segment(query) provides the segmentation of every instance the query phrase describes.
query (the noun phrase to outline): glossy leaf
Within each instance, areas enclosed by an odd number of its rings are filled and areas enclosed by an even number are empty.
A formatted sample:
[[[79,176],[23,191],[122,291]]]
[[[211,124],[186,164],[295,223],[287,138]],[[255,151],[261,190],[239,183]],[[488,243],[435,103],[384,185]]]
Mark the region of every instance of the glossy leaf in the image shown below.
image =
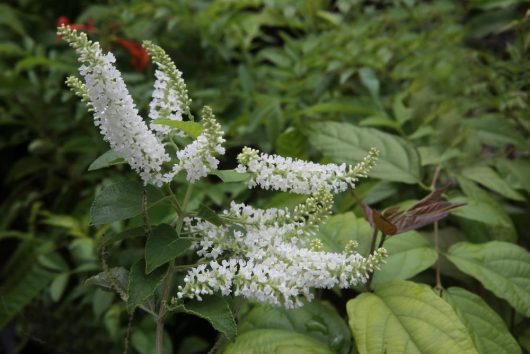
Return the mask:
[[[348,123],[327,122],[313,124],[309,133],[309,142],[317,149],[337,163],[346,163],[353,164],[362,160],[368,153],[371,147],[379,148],[380,155],[374,168],[370,173],[371,177],[412,184],[419,182],[421,173],[419,155],[414,147],[401,138],[370,128],[361,128]]]
[[[498,241],[492,241],[481,244],[473,244],[466,242],[461,242],[454,245],[449,249],[447,257],[458,269],[467,274],[472,276],[481,282],[485,288],[491,291],[500,298],[504,299],[514,308],[520,313],[526,316],[530,316],[530,253],[518,246],[511,243]]]
[[[373,293],[364,293],[346,303],[350,327],[353,333],[359,354],[384,353],[404,353],[408,354],[417,353],[477,353],[468,332],[451,307],[427,286],[405,281],[395,281],[380,287]]]
[[[488,305],[481,297],[464,289],[456,287],[451,287],[442,293],[443,298],[451,305],[462,322],[468,329],[471,334],[475,346],[480,354],[498,353],[499,354],[517,354],[521,353],[521,349],[510,333],[506,325],[500,316],[493,310]]]

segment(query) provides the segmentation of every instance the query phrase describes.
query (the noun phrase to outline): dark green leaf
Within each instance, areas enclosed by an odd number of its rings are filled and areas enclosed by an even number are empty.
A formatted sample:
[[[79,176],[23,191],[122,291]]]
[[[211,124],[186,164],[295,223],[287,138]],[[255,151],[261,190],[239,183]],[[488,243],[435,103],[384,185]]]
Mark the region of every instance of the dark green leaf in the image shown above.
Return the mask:
[[[142,213],[143,209],[143,202],[144,188],[147,194],[147,207],[163,198],[163,194],[159,190],[154,187],[149,185],[144,187],[140,182],[130,181],[122,181],[114,184],[105,188],[97,195],[93,204],[90,210],[91,222],[94,225],[98,225],[110,223],[121,220],[129,219]]]
[[[178,239],[176,232],[172,227],[166,224],[160,224],[153,228],[147,241],[145,248],[145,261],[146,265],[145,272],[148,274],[162,265],[174,259],[184,253],[191,245],[190,240],[182,239]]]
[[[149,274],[145,273],[146,265],[143,259],[134,264],[131,268],[129,275],[128,288],[127,295],[128,293],[127,306],[129,313],[136,307],[144,303],[148,298],[154,294],[156,290],[161,284],[167,272],[165,268],[162,267],[157,269]]]

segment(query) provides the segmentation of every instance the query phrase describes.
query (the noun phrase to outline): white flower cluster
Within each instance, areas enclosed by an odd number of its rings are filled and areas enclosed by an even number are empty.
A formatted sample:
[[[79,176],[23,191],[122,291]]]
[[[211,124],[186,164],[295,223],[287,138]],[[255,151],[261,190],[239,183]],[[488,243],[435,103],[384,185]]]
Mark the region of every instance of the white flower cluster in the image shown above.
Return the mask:
[[[238,157],[239,164],[236,170],[241,173],[250,173],[251,177],[248,183],[249,189],[259,185],[262,189],[269,189],[302,194],[312,194],[321,189],[334,193],[344,192],[349,187],[354,188],[355,184],[359,177],[366,177],[368,172],[374,165],[378,155],[378,150],[374,148],[370,150],[367,156],[359,163],[354,166],[343,164],[339,165],[333,164],[320,164],[276,155],[260,154],[257,150],[245,147]]]
[[[181,108],[177,93],[170,84],[170,79],[162,70],[156,70],[155,73],[156,80],[154,85],[154,89],[150,105],[149,118],[154,121],[159,118],[162,118],[179,121],[183,120]],[[151,129],[159,134],[159,136],[163,137],[169,134],[172,130],[170,127],[154,123],[150,124]],[[185,133],[176,131],[179,136],[185,136]]]
[[[187,180],[192,183],[205,176],[212,170],[216,170],[220,161],[214,155],[224,155],[225,149],[222,145],[225,141],[221,127],[214,117],[211,109],[205,106],[202,113],[204,131],[199,135],[195,141],[188,145],[182,150],[177,151],[177,156],[179,160],[179,166],[174,170],[183,169],[187,171]]]
[[[192,182],[207,175],[212,169],[216,169],[219,162],[214,156],[224,153],[222,132],[209,107],[203,109],[203,123],[204,131],[198,138],[183,149],[176,152],[177,162],[171,165],[171,159],[165,150],[163,140],[170,133],[182,135],[182,132],[157,124],[151,124],[151,130],[140,116],[121,75],[114,65],[115,59],[111,53],[104,54],[101,49],[99,43],[90,41],[84,33],[63,26],[58,29],[58,34],[77,50],[81,64],[80,73],[85,78],[85,83],[74,77],[67,78],[67,84],[87,104],[94,114],[94,120],[105,140],[109,142],[112,149],[125,159],[144,181],[159,186],[172,180],[174,176],[182,170],[187,172],[187,179]],[[166,118],[173,120],[182,120],[183,112],[192,118],[189,106],[191,101],[188,96],[186,86],[179,71],[166,53],[159,47],[149,42],[143,44],[157,65],[155,88],[152,97],[149,116],[151,119]]]
[[[260,210],[241,204],[233,203],[229,211],[225,212],[226,216],[239,221],[233,226],[216,226],[199,218],[187,219],[185,226],[189,231],[202,237],[201,241],[196,243],[197,254],[211,261],[191,269],[184,279],[186,285],[179,287],[178,297],[197,298],[217,292],[227,295],[242,296],[261,303],[292,308],[302,306],[302,297],[310,301],[313,297],[312,288],[349,287],[366,282],[369,273],[383,262],[386,255],[384,249],[380,249],[366,259],[356,252],[333,253],[311,249],[305,220],[312,217],[314,222],[312,226],[321,223],[331,206],[329,193],[319,192],[314,197],[310,197],[307,203],[292,213],[283,209]]]

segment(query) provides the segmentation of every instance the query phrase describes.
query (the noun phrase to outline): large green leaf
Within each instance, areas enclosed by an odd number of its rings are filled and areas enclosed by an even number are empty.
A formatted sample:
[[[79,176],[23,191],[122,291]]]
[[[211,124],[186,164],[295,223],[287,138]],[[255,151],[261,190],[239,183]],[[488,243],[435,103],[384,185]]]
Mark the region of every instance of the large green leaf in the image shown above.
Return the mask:
[[[224,354],[317,354],[337,354],[323,343],[310,337],[293,332],[289,332],[281,330],[271,329],[250,330],[237,337],[235,341],[228,346],[224,352]]]
[[[386,180],[413,184],[419,182],[421,173],[419,155],[414,147],[401,138],[370,128],[362,128],[347,123],[326,122],[313,124],[309,133],[309,142],[326,156],[339,163],[345,162],[351,164],[361,161],[368,153],[371,147],[379,148],[380,156],[374,169],[370,172],[370,176]]]
[[[473,341],[479,353],[484,354],[494,353],[499,354],[517,354],[521,353],[521,349],[510,333],[506,325],[500,316],[493,310],[488,305],[481,297],[464,289],[456,287],[452,287],[443,292],[443,297],[453,308],[458,316],[471,333]]]
[[[124,163],[124,160],[118,153],[111,149],[101,155],[92,162],[88,168],[88,171],[92,171],[108,167],[110,166]]]
[[[163,198],[163,194],[159,190],[154,187],[149,185],[144,187],[140,182],[132,181],[123,181],[114,184],[103,189],[96,197],[90,210],[90,215],[92,224],[97,225],[109,223],[134,217],[142,213],[143,209],[143,204],[144,188],[147,196],[147,207]]]
[[[511,243],[498,241],[493,241],[481,244],[473,244],[466,242],[461,242],[454,245],[449,249],[447,257],[453,263],[463,272],[479,280],[483,285],[497,296],[505,300],[520,313],[526,316],[530,316],[530,253],[521,247]]]
[[[178,239],[176,232],[170,225],[164,224],[160,224],[153,228],[147,241],[145,248],[146,273],[151,273],[153,270],[177,257],[186,251],[191,245],[190,240],[184,239]]]
[[[372,284],[376,287],[390,281],[395,280],[408,279],[433,265],[437,259],[437,254],[432,245],[424,236],[419,233],[414,231],[410,231],[390,238],[384,245],[388,252],[388,256],[384,265],[374,273]]]
[[[526,199],[521,194],[516,191],[489,166],[472,166],[464,169],[462,172],[463,176],[480,184],[494,191],[507,198],[512,199],[518,201],[523,201]]]
[[[225,299],[219,296],[205,296],[202,301],[194,300],[189,302],[184,305],[180,305],[173,310],[194,315],[205,319],[210,322],[213,327],[218,331],[223,333],[229,340],[233,340],[237,333],[237,326],[232,312],[228,304]]]
[[[477,353],[467,330],[450,306],[433,292],[430,287],[406,281],[395,281],[380,287],[373,293],[364,293],[346,303],[350,327],[352,331],[360,354],[383,353],[444,353]]]
[[[338,353],[347,354],[351,345],[351,334],[345,322],[332,307],[322,303],[316,301],[306,304],[301,308],[290,310],[259,305],[252,308],[241,321],[239,328],[240,333],[261,329],[276,329],[306,335],[327,344],[332,349]]]
[[[128,278],[128,292],[127,306],[130,313],[135,307],[144,303],[149,297],[153,295],[156,290],[161,284],[166,273],[166,268],[159,268],[149,274],[145,274],[145,262],[142,258],[132,266]]]

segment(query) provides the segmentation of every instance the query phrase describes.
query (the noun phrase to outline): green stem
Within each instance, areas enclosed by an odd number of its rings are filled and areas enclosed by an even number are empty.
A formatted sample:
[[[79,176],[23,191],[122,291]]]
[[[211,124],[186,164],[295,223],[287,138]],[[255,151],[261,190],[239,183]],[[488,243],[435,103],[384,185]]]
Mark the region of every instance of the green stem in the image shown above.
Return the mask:
[[[377,227],[374,226],[374,230],[372,236],[372,240],[369,254],[371,255],[374,253],[377,239],[378,234],[378,230]],[[366,289],[369,293],[371,290],[371,284],[373,276],[373,272],[370,272],[368,280],[366,284]],[[383,240],[384,238],[384,233],[383,235]]]
[[[158,315],[156,318],[156,354],[163,354],[163,340],[165,320],[168,310],[167,303],[169,299],[175,267],[175,263],[173,259],[169,264],[167,273],[165,277],[161,301]],[[176,231],[178,236],[180,236],[184,218],[186,217],[186,209],[192,193],[193,185],[189,184],[183,201],[181,211],[178,216]]]

